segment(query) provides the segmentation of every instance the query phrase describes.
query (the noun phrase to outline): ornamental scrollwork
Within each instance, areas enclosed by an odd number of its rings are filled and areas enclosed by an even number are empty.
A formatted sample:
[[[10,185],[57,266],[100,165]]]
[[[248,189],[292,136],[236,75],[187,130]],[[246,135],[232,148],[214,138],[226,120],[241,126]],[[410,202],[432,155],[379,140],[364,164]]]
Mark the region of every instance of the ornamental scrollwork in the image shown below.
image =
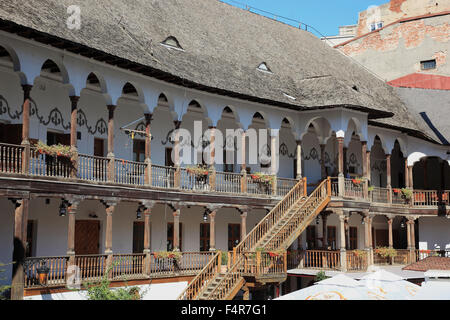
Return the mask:
[[[11,111],[8,101],[3,97],[5,96],[0,95],[0,116],[4,114],[7,114],[12,120],[19,119],[23,111],[19,111],[15,110],[12,114]]]
[[[79,127],[86,127],[86,128],[90,134],[94,135],[98,133],[102,135],[106,133],[107,133],[108,130],[106,121],[102,118],[98,119],[93,129],[90,125],[88,125],[87,117],[83,110],[82,109],[78,109],[77,116],[77,123]]]

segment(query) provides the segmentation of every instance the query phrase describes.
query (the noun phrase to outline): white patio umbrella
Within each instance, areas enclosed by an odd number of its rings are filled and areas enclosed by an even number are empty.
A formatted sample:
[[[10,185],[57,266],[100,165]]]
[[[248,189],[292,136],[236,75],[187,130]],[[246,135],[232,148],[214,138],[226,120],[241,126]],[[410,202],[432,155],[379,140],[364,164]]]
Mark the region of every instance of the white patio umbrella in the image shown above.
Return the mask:
[[[367,289],[359,282],[343,274],[339,274],[331,278],[318,282],[312,286],[302,289],[280,297],[274,300],[368,300]]]
[[[383,269],[380,269],[361,278],[359,282],[367,287],[368,291],[367,293],[370,299],[379,300],[408,300],[413,299],[421,287],[405,280],[401,277]]]

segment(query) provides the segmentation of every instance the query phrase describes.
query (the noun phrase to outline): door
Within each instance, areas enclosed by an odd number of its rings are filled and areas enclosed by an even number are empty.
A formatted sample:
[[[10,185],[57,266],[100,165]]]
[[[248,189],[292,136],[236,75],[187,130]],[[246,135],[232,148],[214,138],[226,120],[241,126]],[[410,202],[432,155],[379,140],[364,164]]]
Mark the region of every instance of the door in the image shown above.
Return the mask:
[[[229,251],[233,250],[234,247],[238,245],[241,239],[240,238],[240,224],[228,224],[228,249]]]
[[[352,250],[356,250],[358,247],[358,238],[357,227],[350,227],[349,230],[349,249]]]
[[[376,236],[376,247],[388,247],[389,245],[389,231],[385,229],[377,229],[375,230]]]
[[[80,255],[99,254],[99,250],[100,234],[100,222],[97,220],[76,220],[75,227],[75,254]]]
[[[137,221],[133,223],[133,253],[143,253],[144,249],[144,236],[145,226],[144,222]]]
[[[308,226],[306,232],[307,230],[306,237],[306,242],[307,248],[308,250],[312,250],[316,248],[316,227],[314,226]]]

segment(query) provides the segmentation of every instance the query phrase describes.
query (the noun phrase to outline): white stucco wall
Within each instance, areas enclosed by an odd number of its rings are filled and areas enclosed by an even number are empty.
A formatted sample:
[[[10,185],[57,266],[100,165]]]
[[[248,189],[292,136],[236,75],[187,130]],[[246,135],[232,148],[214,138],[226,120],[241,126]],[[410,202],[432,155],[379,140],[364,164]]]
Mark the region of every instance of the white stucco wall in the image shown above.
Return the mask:
[[[437,249],[441,250],[450,249],[450,219],[443,217],[420,217],[419,220],[419,249],[426,250],[432,250]]]

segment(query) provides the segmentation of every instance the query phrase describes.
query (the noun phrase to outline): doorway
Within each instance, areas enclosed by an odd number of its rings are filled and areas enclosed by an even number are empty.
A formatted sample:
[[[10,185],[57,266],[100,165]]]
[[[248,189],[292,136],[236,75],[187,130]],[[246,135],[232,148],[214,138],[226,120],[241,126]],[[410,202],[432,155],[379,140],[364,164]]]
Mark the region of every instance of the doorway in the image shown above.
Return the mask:
[[[100,221],[96,220],[76,220],[75,227],[75,255],[82,255],[99,254],[100,244]]]

